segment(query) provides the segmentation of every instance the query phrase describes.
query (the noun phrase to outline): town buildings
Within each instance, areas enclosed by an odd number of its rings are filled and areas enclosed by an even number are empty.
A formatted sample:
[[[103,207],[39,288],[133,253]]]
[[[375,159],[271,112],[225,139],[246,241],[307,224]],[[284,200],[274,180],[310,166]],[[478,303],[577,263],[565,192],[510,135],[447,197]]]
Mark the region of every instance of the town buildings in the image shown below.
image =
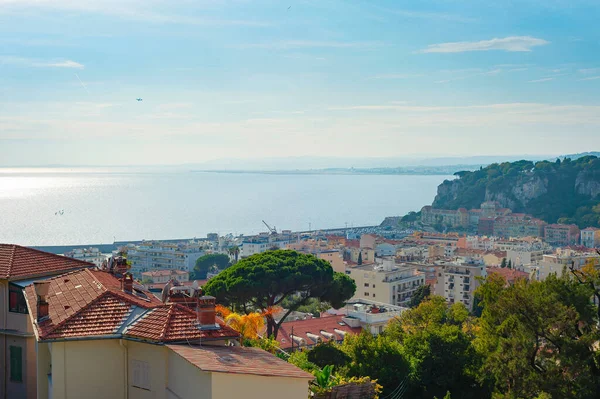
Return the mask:
[[[37,343],[37,389],[39,398],[142,398],[175,399],[181,398],[226,399],[241,397],[255,399],[280,399],[282,391],[289,399],[305,399],[312,375],[258,348],[238,347],[239,334],[215,316],[215,298],[204,296],[192,287],[177,286],[170,289],[164,303],[136,284],[130,274],[124,272],[126,265],[122,261],[112,271],[86,270],[75,271],[26,287],[25,294]]]
[[[589,227],[581,230],[581,245],[588,248],[596,248],[600,247],[600,229],[592,227]]]
[[[419,272],[415,266],[403,264],[395,264],[394,259],[387,258],[382,260],[382,263],[377,263],[347,268],[346,272],[355,282],[357,287],[353,299],[366,299],[393,305],[403,306],[408,304],[412,295],[417,288],[425,283],[425,276]]]
[[[290,230],[284,230],[280,233],[269,233],[265,232],[255,236],[248,237],[244,237],[241,249],[241,257],[247,257],[258,253],[262,253],[272,248],[284,249],[289,244],[297,240],[298,237],[294,238]]]
[[[65,256],[79,260],[87,262],[92,263],[97,266],[101,266],[107,258],[107,256],[101,253],[99,249],[91,247],[89,248],[81,248],[75,249],[64,254]]]
[[[485,266],[480,264],[467,263],[458,261],[443,264],[438,267],[437,281],[436,281],[432,294],[443,296],[449,304],[462,302],[468,309],[472,309],[475,291],[480,284],[477,277],[484,277],[487,275]]]
[[[510,214],[500,217],[494,218],[493,229],[493,235],[499,237],[524,237],[528,236],[537,237],[544,237],[544,227],[546,223],[540,219],[534,218],[528,215],[518,213],[520,214]]]
[[[538,268],[538,272],[536,277],[540,280],[544,280],[551,274],[555,274],[559,276],[562,274],[563,270],[567,270],[572,266],[577,270],[584,266],[589,261],[598,257],[598,255],[594,252],[584,252],[559,248],[552,254],[544,254],[541,262],[539,262]]]
[[[131,272],[135,278],[140,278],[143,272],[158,270],[178,270],[192,272],[197,259],[206,253],[204,243],[195,241],[175,244],[155,241],[149,241],[128,248],[127,254],[127,258],[131,265]]]
[[[155,270],[157,271],[142,272],[142,280],[146,280],[153,284],[167,283],[171,280],[175,280],[179,282],[189,282],[189,272],[181,270]]]
[[[512,211],[507,208],[503,208],[496,202],[485,202],[481,204],[481,208],[468,210],[464,208],[460,208],[456,210],[437,209],[430,206],[426,206],[421,209],[421,223],[428,225],[433,225],[438,224],[453,228],[460,228],[465,229],[477,227],[481,219],[492,219],[510,214]]]
[[[36,360],[37,356],[36,345],[33,327],[28,314],[28,309],[22,289],[35,281],[43,280],[69,271],[94,267],[93,264],[70,258],[16,245],[0,244],[0,375],[0,398],[23,399],[33,399],[37,398]]]
[[[578,227],[573,224],[569,225],[561,224],[550,224],[545,226],[544,231],[544,239],[547,244],[554,246],[558,246],[556,247],[575,245],[579,241],[580,231]]]

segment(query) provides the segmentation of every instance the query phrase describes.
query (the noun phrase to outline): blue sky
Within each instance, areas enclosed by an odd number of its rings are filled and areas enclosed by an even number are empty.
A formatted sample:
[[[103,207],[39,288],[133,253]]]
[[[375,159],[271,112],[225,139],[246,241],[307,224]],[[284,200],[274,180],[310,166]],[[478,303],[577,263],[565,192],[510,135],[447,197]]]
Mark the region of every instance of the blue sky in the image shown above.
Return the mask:
[[[0,0],[0,165],[77,164],[177,164],[231,158],[292,157],[296,156],[373,157],[539,154],[559,154],[596,150],[600,147],[600,31],[597,27],[600,1],[449,1],[283,1],[207,0],[190,1],[134,0]]]

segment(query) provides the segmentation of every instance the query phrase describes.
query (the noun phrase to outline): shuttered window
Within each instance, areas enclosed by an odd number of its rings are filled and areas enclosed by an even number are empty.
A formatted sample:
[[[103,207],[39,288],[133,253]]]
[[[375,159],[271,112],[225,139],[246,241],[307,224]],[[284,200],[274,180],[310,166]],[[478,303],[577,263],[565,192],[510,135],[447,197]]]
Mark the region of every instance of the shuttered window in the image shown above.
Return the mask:
[[[132,385],[135,387],[147,390],[150,390],[150,367],[149,363],[137,360],[132,360],[132,368],[133,380]]]
[[[15,382],[22,382],[23,380],[22,372],[23,368],[22,360],[22,348],[17,346],[10,346],[9,350],[10,352],[10,381]]]

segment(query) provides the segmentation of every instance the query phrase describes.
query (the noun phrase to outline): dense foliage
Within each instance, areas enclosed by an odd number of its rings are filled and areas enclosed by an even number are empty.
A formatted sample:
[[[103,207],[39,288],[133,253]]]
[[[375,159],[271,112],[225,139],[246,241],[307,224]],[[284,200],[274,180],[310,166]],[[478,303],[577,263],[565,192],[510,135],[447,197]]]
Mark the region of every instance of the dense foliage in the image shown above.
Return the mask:
[[[456,172],[457,179],[452,181],[446,180],[439,188],[433,206],[441,209],[478,208],[485,200],[497,200],[504,206],[511,208],[515,212],[524,212],[551,223],[574,223],[581,227],[600,226],[600,158],[593,156],[587,156],[574,160],[568,158],[554,162],[542,161],[535,163],[528,161],[507,162],[499,164],[493,164],[475,171]]]
[[[230,266],[230,259],[228,255],[222,254],[207,254],[197,259],[195,265],[193,278],[202,280],[207,278],[207,274],[211,268],[215,268],[219,270],[223,270]]]
[[[296,352],[289,359],[293,363],[312,372],[335,362],[334,372],[341,377],[367,376],[377,380],[384,388],[383,396],[393,397],[402,391],[403,397],[418,398],[547,399],[557,398],[588,399],[597,398],[600,387],[600,333],[598,325],[599,308],[591,300],[600,290],[600,274],[597,261],[576,272],[566,269],[560,277],[552,275],[542,282],[521,279],[510,285],[499,275],[491,274],[477,291],[479,317],[472,314],[460,303],[448,306],[443,297],[429,296],[416,307],[403,313],[401,317],[391,321],[384,333],[376,337],[366,332],[353,336],[347,336],[342,344],[319,345],[310,351]]]
[[[316,298],[320,301],[329,303],[335,308],[343,307],[345,301],[353,297],[357,285],[351,278],[342,273],[335,272],[327,261],[308,255],[289,250],[276,250],[253,255],[240,261],[211,279],[204,288],[206,293],[217,298],[217,302],[227,306],[231,306],[237,311],[248,313],[259,311],[265,316],[267,323],[267,336],[277,336],[280,325],[291,312],[308,303],[311,298]],[[286,312],[276,320],[273,309],[280,306],[286,301]]]

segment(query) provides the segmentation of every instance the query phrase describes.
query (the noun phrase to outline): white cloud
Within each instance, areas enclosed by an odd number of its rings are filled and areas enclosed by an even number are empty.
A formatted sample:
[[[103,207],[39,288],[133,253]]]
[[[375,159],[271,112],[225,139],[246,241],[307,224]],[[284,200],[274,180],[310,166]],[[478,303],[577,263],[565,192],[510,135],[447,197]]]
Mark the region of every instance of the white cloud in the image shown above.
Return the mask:
[[[383,46],[383,43],[379,42],[353,42],[331,41],[321,41],[299,40],[288,40],[286,41],[282,41],[262,43],[256,43],[244,44],[234,47],[243,48],[258,48],[282,50],[304,48],[353,48],[357,49],[364,48],[374,48]]]
[[[416,18],[432,20],[441,20],[453,22],[468,23],[478,21],[476,19],[455,14],[434,12],[427,12],[411,10],[401,9],[389,9],[379,8],[389,14],[397,15],[402,17],[411,18]]]
[[[83,69],[84,65],[80,63],[70,60],[54,60],[50,61],[19,57],[11,56],[0,56],[0,64],[13,65],[25,67],[46,68],[66,68]]]
[[[593,77],[588,77],[580,79],[579,80],[579,81],[583,81],[596,80],[600,79],[600,76],[591,76]]]
[[[585,69],[579,69],[578,72],[584,74],[593,74],[600,73],[600,68],[587,68]]]
[[[472,42],[452,42],[429,45],[428,47],[419,51],[421,53],[455,53],[475,51],[483,51],[498,50],[512,52],[524,52],[531,51],[532,47],[550,44],[545,40],[528,36],[512,36],[510,37]]]
[[[383,74],[379,75],[371,76],[370,79],[408,79],[425,76],[422,74]]]
[[[529,81],[529,83],[538,83],[550,81],[555,80],[555,78],[553,77],[547,77],[545,78],[537,79]]]
[[[173,8],[171,2],[163,0],[104,0],[100,1],[94,0],[0,0],[0,13],[12,11],[43,11],[48,10],[71,11],[109,15],[124,19],[162,24],[166,23],[213,26],[266,26],[271,25],[262,21],[252,20],[242,20],[222,18],[200,17],[183,14],[170,14],[164,11]],[[186,12],[190,7],[219,6],[206,2],[191,2],[186,4]]]

